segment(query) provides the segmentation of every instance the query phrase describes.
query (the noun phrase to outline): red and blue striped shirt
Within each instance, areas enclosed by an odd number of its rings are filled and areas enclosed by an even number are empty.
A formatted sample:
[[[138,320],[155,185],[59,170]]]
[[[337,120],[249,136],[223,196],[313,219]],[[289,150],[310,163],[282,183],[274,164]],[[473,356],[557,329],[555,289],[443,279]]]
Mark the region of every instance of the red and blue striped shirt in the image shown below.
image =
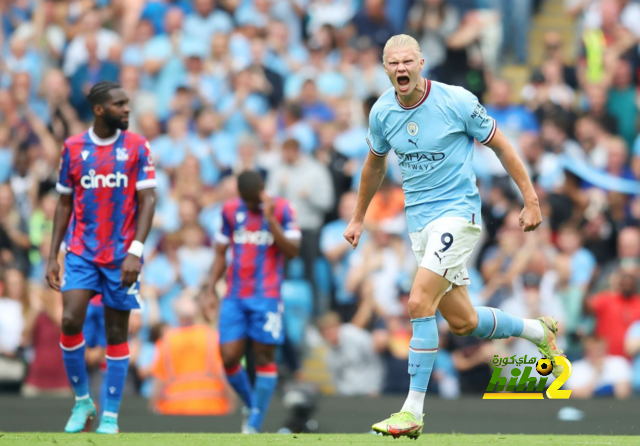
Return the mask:
[[[114,136],[108,139],[100,139],[91,129],[83,133],[72,137],[65,141],[61,156],[59,178],[56,188],[60,193],[74,196],[72,220],[66,238],[67,250],[97,265],[108,267],[115,266],[125,258],[130,245],[134,238],[137,225],[137,190],[156,187],[155,169],[151,155],[149,143],[142,137],[133,133],[118,130]]]
[[[216,242],[223,244],[232,244],[232,260],[227,271],[227,297],[248,298],[280,298],[280,291],[284,270],[284,255],[275,244],[273,235],[270,230],[268,222],[262,212],[250,212],[241,199],[236,199],[227,202],[223,207],[222,214],[222,226],[220,231],[216,236]],[[286,237],[292,239],[299,239],[301,234],[296,222],[294,212],[290,204],[282,198],[274,198],[274,214],[277,220],[282,226]]]

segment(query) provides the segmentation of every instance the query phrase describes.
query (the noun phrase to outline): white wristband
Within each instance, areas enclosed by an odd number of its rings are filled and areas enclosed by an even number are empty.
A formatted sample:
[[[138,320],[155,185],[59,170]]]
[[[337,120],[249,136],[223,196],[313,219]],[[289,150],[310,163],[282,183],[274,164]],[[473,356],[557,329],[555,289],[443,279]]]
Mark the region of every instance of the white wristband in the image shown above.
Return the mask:
[[[128,250],[128,253],[140,258],[142,257],[143,252],[144,248],[144,244],[138,240],[134,240],[131,244]]]

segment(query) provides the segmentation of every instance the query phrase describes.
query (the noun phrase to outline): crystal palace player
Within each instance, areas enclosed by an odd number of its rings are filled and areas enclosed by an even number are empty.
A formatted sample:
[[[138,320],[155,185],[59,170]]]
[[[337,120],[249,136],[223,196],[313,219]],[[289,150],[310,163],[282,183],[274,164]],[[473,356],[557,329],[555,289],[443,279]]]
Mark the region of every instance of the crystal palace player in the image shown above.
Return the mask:
[[[76,403],[64,431],[77,433],[84,428],[87,419],[95,416],[95,408],[89,394],[85,357],[85,342],[82,331],[88,303],[95,294],[102,294],[107,344],[107,395],[103,414],[97,433],[118,433],[117,417],[129,363],[129,351],[127,339],[130,310],[139,308],[139,279],[144,242],[150,229],[155,207],[155,173],[148,142],[142,137],[128,132],[129,99],[123,89],[114,82],[100,82],[89,91],[88,99],[95,116],[94,125],[87,132],[68,138],[63,147],[57,191],[61,194],[55,213],[51,253],[47,268],[47,279],[50,286],[63,294],[63,310],[61,344],[66,371],[76,396]],[[73,214],[73,221],[64,262],[64,276],[61,284],[59,276],[58,251]]]
[[[356,211],[344,235],[355,249],[362,233],[365,213],[385,174],[387,153],[393,148],[398,157],[406,200],[405,209],[414,252],[420,266],[415,278],[409,301],[413,330],[409,351],[410,390],[406,402],[400,412],[373,426],[373,430],[387,435],[417,437],[423,429],[423,402],[438,346],[438,331],[435,318],[436,308],[440,311],[454,334],[492,339],[520,337],[535,343],[542,354],[550,359],[563,353],[555,345],[556,322],[550,316],[534,320],[515,317],[493,308],[472,306],[466,287],[470,283],[465,264],[480,236],[480,199],[472,166],[475,140],[492,148],[522,193],[525,207],[520,215],[520,225],[525,232],[535,230],[542,221],[537,198],[525,168],[514,149],[473,94],[463,89],[424,79],[421,74],[425,62],[417,41],[408,35],[397,35],[388,40],[383,53],[384,68],[393,86],[380,97],[370,112],[368,139],[370,153],[363,167]],[[557,377],[561,371],[559,366],[552,369]]]
[[[286,200],[267,196],[263,191],[264,186],[261,174],[247,170],[238,176],[238,187],[241,198],[226,202],[222,211],[222,227],[216,238],[217,243],[216,254],[208,286],[210,295],[214,295],[214,286],[223,275],[226,267],[226,249],[231,244],[233,257],[227,272],[227,293],[221,304],[219,319],[221,353],[228,379],[245,404],[243,428],[244,433],[260,432],[264,418],[277,383],[277,369],[274,360],[276,346],[283,342],[282,319],[282,305],[280,293],[285,257],[291,258],[297,256],[301,234],[297,227],[292,209]],[[245,351],[246,338],[252,339],[256,362],[256,373],[255,388],[251,386],[247,373],[240,363]]]

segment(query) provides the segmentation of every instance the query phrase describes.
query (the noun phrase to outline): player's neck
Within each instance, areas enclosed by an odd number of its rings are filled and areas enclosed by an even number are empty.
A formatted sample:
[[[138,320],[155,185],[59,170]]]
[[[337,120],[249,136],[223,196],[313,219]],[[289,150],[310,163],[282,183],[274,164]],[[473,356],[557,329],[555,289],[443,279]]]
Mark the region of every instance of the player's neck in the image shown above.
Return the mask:
[[[413,107],[415,105],[424,97],[425,92],[427,88],[427,80],[423,77],[421,77],[413,91],[407,95],[402,96],[396,92],[396,95],[401,105],[407,108]]]
[[[94,122],[93,129],[93,133],[98,137],[102,139],[109,139],[113,137],[117,133],[117,129],[112,129],[103,124],[104,123]]]

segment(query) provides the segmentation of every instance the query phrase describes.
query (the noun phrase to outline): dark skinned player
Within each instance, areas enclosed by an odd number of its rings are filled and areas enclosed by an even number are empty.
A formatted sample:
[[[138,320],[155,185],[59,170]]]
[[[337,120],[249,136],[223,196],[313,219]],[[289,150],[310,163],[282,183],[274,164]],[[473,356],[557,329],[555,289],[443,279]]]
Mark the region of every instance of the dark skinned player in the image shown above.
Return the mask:
[[[208,286],[210,295],[214,295],[214,286],[227,270],[227,292],[220,305],[219,324],[221,354],[228,380],[245,404],[243,428],[244,433],[259,433],[277,382],[277,368],[275,362],[275,350],[283,341],[282,312],[283,307],[280,294],[285,258],[295,257],[298,253],[301,234],[296,224],[292,208],[286,200],[265,195],[261,174],[248,170],[238,176],[238,188],[241,198],[225,203],[222,213],[222,229],[216,236],[216,253]],[[256,363],[256,378],[254,388],[250,383],[247,373],[240,363],[245,351],[246,339],[251,339]],[[230,245],[232,249],[232,260],[228,270],[226,263],[226,251]]]
[[[72,433],[82,431],[87,421],[95,416],[96,410],[89,393],[85,357],[85,342],[82,331],[89,301],[95,294],[102,294],[106,334],[107,382],[107,394],[98,433],[113,434],[118,432],[117,418],[129,363],[129,349],[127,339],[130,310],[139,308],[139,284],[144,242],[150,230],[155,206],[155,171],[148,142],[142,137],[127,131],[129,120],[129,98],[118,84],[111,82],[99,82],[90,91],[87,97],[95,117],[93,126],[87,132],[66,139],[61,156],[59,179],[56,188],[60,194],[55,214],[51,252],[47,267],[47,281],[53,289],[63,293],[63,310],[61,344],[66,371],[76,396],[76,402],[64,431]],[[68,229],[67,250],[64,261],[64,278],[60,279],[60,267],[57,259],[61,244]]]

